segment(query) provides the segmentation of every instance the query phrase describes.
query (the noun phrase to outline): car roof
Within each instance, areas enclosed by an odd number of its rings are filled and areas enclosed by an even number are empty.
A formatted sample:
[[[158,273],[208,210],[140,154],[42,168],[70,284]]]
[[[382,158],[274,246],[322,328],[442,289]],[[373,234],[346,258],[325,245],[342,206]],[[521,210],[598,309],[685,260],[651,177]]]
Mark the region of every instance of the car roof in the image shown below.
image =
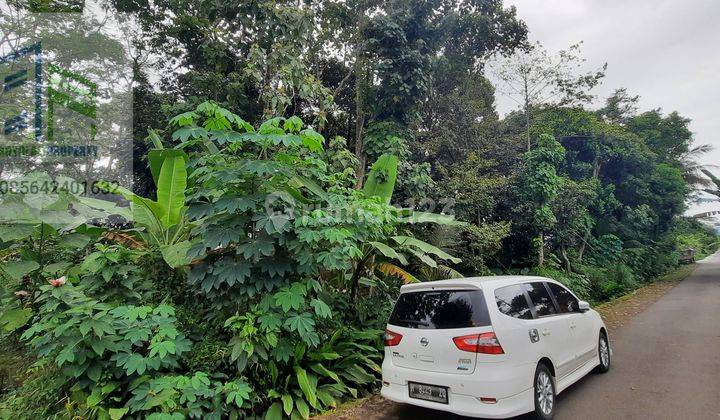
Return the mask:
[[[482,288],[494,289],[510,285],[524,283],[530,281],[554,281],[545,277],[535,276],[511,275],[502,275],[500,276],[487,276],[463,278],[451,279],[427,282],[423,282],[404,285],[401,288],[401,293],[417,291],[432,290],[463,289],[471,288],[484,289]]]

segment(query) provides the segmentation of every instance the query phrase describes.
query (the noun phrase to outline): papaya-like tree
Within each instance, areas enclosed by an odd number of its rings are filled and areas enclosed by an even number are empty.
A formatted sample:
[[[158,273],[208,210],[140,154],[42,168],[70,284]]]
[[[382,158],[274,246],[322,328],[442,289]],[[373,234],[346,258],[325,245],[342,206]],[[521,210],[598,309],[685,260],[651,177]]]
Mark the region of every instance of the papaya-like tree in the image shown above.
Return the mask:
[[[538,267],[544,264],[545,233],[557,223],[557,219],[552,209],[551,204],[558,194],[563,184],[563,179],[558,173],[558,168],[565,156],[565,149],[554,137],[548,134],[544,134],[539,137],[537,148],[525,153],[524,158],[525,165],[520,175],[520,181],[521,197],[527,200],[527,204],[532,208],[532,219],[533,225],[537,231]]]

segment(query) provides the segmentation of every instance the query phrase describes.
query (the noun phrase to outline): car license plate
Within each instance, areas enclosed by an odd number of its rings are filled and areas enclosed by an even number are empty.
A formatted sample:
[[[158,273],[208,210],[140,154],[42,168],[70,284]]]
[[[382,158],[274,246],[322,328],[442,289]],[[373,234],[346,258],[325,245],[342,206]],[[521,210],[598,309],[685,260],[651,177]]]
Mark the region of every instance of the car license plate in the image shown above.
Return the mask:
[[[448,404],[448,388],[446,387],[425,384],[409,382],[409,396],[412,398],[441,403]]]

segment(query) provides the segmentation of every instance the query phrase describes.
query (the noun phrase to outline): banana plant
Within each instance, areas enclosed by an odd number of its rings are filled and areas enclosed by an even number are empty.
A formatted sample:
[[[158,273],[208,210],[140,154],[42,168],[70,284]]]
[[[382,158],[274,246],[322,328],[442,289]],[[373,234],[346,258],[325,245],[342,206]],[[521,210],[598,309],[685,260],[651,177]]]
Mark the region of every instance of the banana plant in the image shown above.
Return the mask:
[[[406,236],[391,236],[387,242],[369,242],[363,247],[362,256],[357,262],[351,280],[351,301],[356,299],[361,279],[367,274],[378,272],[384,275],[398,277],[406,283],[410,283],[419,281],[417,276],[410,273],[395,262],[407,267],[409,256],[417,258],[423,265],[431,270],[438,276],[446,274],[448,278],[462,276],[448,265],[438,264],[437,260],[443,260],[453,264],[461,263],[461,260],[430,244],[414,237]],[[398,174],[398,157],[388,154],[383,154],[372,166],[363,190],[366,197],[377,197],[387,204],[391,203]],[[465,224],[456,220],[450,215],[421,212],[410,209],[398,209],[393,207],[400,222],[409,224],[416,223],[433,223],[447,225],[460,226]],[[435,276],[422,275],[423,280],[436,280]]]
[[[158,248],[167,264],[174,268],[190,263],[187,254],[191,245],[189,238],[191,226],[186,215],[187,207],[185,203],[187,184],[187,172],[186,168],[187,156],[183,151],[174,149],[157,149],[151,151],[148,156],[151,171],[156,188],[157,201],[142,197],[118,185],[105,182],[101,182],[97,185],[107,192],[119,194],[130,202],[134,223],[145,229],[139,233],[142,239],[151,246]],[[152,140],[153,133],[149,136]]]
[[[396,156],[389,154],[384,154],[378,158],[372,166],[367,179],[364,185],[363,192],[366,197],[377,197],[387,204],[391,203],[395,187],[397,181],[399,160]],[[465,223],[456,220],[453,216],[449,215],[416,211],[410,208],[396,209],[397,214],[402,222],[411,224],[416,223],[433,223],[445,225],[461,226]]]

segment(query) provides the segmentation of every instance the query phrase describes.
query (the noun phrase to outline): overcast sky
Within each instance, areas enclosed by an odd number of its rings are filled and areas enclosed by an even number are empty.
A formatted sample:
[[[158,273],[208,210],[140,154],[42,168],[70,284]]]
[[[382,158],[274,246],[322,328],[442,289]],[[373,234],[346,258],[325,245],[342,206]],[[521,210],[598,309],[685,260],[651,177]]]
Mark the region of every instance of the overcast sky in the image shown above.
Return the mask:
[[[527,23],[532,41],[540,41],[549,51],[556,51],[583,40],[583,52],[589,67],[597,68],[607,61],[608,67],[603,84],[593,92],[603,100],[618,87],[626,87],[631,95],[640,95],[640,111],[659,107],[666,113],[676,110],[682,115],[692,119],[691,128],[698,144],[711,143],[717,149],[704,157],[703,162],[720,164],[720,54],[717,49],[720,44],[720,0],[635,0],[631,1],[611,0],[505,0],[505,5],[515,5],[519,17]],[[504,112],[517,106],[514,102],[498,96],[499,109]]]
[[[583,51],[589,69],[597,68],[607,61],[608,67],[603,84],[593,91],[598,97],[598,105],[617,88],[626,87],[631,95],[640,95],[640,111],[659,108],[665,113],[677,110],[682,116],[692,119],[690,127],[694,134],[696,144],[711,144],[716,148],[700,160],[707,164],[720,164],[720,52],[720,1],[714,0],[505,0],[505,4],[516,6],[518,16],[527,23],[531,41],[539,41],[549,50],[555,52],[583,40]],[[498,109],[504,113],[517,107],[516,103],[498,94]],[[718,204],[691,204],[689,212],[694,213],[716,208]],[[720,172],[720,168],[713,168],[713,172]]]

